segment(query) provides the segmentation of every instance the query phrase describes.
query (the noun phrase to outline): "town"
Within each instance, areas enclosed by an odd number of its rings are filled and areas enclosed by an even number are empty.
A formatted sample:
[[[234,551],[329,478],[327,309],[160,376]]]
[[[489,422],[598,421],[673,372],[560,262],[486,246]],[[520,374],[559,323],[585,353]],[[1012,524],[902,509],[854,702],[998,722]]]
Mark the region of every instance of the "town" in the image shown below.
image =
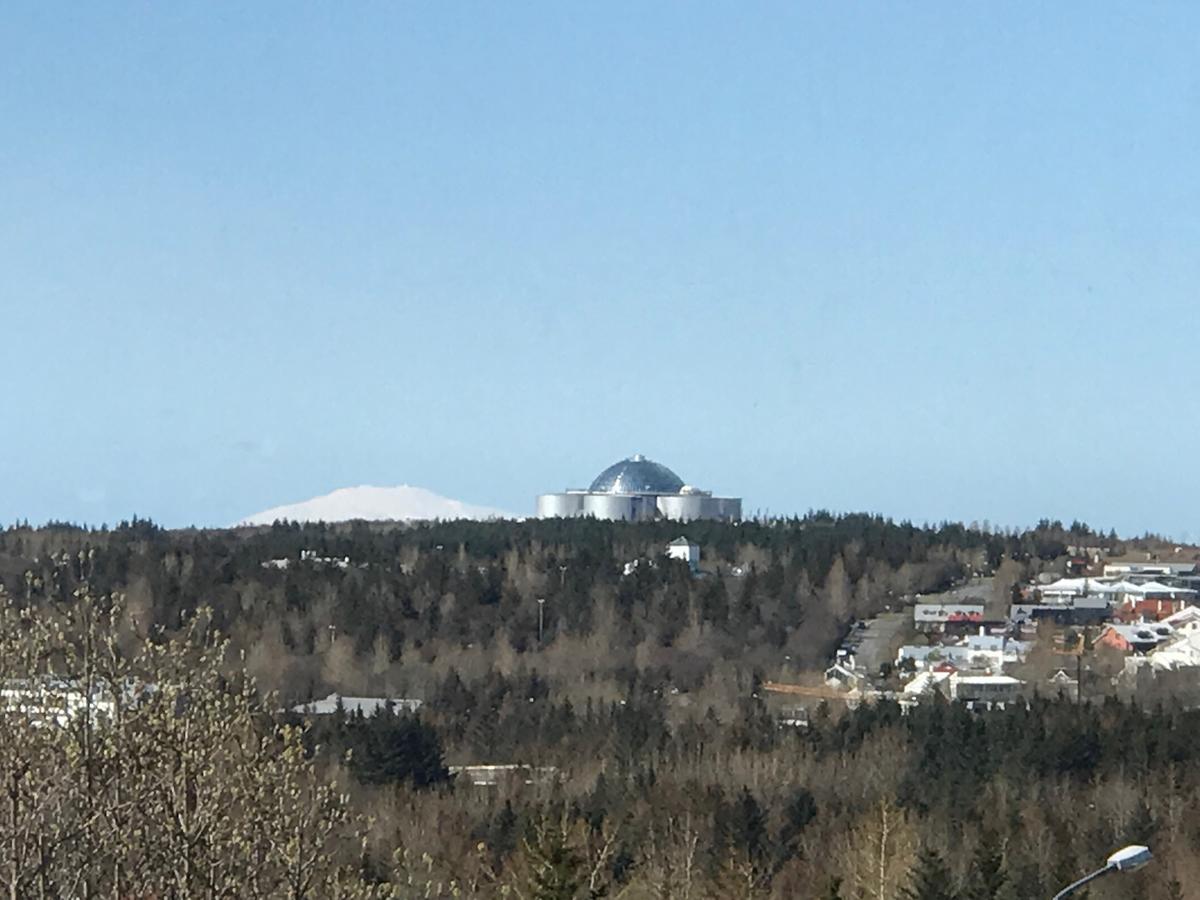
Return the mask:
[[[962,702],[970,709],[1000,708],[1038,693],[1080,700],[1086,696],[1161,697],[1170,695],[1194,703],[1200,702],[1200,567],[1195,559],[1163,559],[1151,552],[1111,558],[1103,548],[1069,547],[1063,576],[1044,574],[1034,581],[997,590],[993,577],[977,577],[945,594],[911,597],[911,614],[854,622],[824,675],[824,689],[770,682],[766,690],[791,696],[856,703],[888,698],[906,708],[933,697]],[[877,663],[878,648],[864,661],[862,643],[882,623],[893,626],[889,646],[895,658]]]

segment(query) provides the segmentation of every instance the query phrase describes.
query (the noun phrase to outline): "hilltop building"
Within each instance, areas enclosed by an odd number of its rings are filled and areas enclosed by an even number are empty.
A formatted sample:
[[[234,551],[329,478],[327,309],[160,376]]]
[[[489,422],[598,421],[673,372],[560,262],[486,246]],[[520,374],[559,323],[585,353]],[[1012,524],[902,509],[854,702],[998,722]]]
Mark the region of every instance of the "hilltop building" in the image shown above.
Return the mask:
[[[671,469],[638,454],[609,466],[595,478],[587,490],[578,489],[540,495],[537,499],[537,516],[541,518],[592,516],[598,519],[636,521],[663,519],[678,521],[705,519],[736,521],[741,518],[741,498],[718,497],[688,485]]]
[[[685,537],[681,536],[670,542],[667,546],[667,554],[669,558],[681,560],[687,564],[692,571],[698,571],[700,558],[700,546],[692,542]]]

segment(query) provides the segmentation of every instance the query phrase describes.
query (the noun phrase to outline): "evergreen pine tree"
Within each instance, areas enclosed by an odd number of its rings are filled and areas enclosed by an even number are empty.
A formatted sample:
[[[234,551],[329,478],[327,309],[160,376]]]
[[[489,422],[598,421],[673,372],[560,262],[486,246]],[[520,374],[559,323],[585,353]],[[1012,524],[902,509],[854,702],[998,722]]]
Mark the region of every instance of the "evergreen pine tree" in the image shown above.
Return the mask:
[[[907,900],[958,900],[952,889],[950,872],[940,855],[934,849],[926,848],[921,850],[915,863],[909,873],[909,885],[900,893]]]
[[[542,821],[533,830],[526,842],[526,848],[531,864],[529,884],[529,895],[532,900],[574,900],[581,895],[585,886],[584,862],[569,841],[566,828]]]
[[[518,836],[518,817],[512,806],[511,801],[506,799],[504,805],[494,819],[492,823],[490,839],[491,848],[497,859],[503,859],[515,849]]]
[[[990,829],[985,828],[976,847],[967,876],[963,894],[964,900],[997,900],[1006,879],[1002,848],[996,833]]]
[[[1027,861],[1010,873],[1008,878],[999,891],[998,900],[1025,900],[1029,898],[1041,896],[1047,893],[1040,879],[1037,866],[1031,861]]]
[[[811,792],[804,788],[796,788],[784,808],[782,825],[780,829],[777,845],[780,864],[794,854],[799,836],[805,827],[815,818],[817,813],[816,804]]]
[[[444,764],[441,742],[435,730],[417,717],[397,714],[391,711],[382,711],[369,718],[358,715],[346,719],[345,729],[352,752],[350,768],[363,783],[384,784],[408,780],[418,788],[430,786],[447,780],[450,774]]]
[[[738,849],[744,852],[750,860],[757,861],[765,854],[767,847],[767,839],[766,816],[758,802],[748,788],[743,787],[742,791],[737,800],[731,805],[729,827],[730,842]]]

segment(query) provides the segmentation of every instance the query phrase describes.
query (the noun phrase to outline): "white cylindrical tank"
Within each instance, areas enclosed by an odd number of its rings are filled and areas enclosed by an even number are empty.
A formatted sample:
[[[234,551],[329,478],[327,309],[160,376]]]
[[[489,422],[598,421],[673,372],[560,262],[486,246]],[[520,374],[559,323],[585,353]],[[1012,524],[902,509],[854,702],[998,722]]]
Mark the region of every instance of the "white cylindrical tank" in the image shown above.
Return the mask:
[[[664,518],[677,521],[691,521],[705,517],[705,502],[710,499],[701,493],[690,493],[686,494],[660,495],[657,499],[657,506],[659,511]]]
[[[632,520],[637,518],[637,498],[629,495],[599,494],[590,493],[583,495],[583,515],[592,515],[598,519],[613,520]]]
[[[537,514],[538,518],[575,517],[583,514],[584,508],[584,493],[555,493],[540,495],[537,499]]]
[[[742,502],[740,498],[719,497],[710,499],[710,503],[715,507],[714,512],[712,517],[721,519],[727,521],[740,521],[742,517]]]

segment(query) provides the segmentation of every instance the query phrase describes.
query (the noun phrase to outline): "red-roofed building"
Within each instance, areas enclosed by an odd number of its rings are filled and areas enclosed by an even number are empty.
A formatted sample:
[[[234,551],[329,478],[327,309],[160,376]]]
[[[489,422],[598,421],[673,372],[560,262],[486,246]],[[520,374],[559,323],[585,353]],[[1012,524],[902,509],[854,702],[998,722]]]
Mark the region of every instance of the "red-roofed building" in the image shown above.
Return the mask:
[[[1152,597],[1136,598],[1128,595],[1125,600],[1115,612],[1114,617],[1123,622],[1134,622],[1140,620],[1160,621],[1180,611],[1189,605],[1185,599],[1173,599],[1162,597]]]
[[[1172,636],[1173,630],[1170,626],[1152,623],[1139,623],[1135,624],[1114,624],[1107,627],[1096,640],[1096,646],[1108,647],[1124,653],[1139,652],[1146,652],[1153,649]]]

